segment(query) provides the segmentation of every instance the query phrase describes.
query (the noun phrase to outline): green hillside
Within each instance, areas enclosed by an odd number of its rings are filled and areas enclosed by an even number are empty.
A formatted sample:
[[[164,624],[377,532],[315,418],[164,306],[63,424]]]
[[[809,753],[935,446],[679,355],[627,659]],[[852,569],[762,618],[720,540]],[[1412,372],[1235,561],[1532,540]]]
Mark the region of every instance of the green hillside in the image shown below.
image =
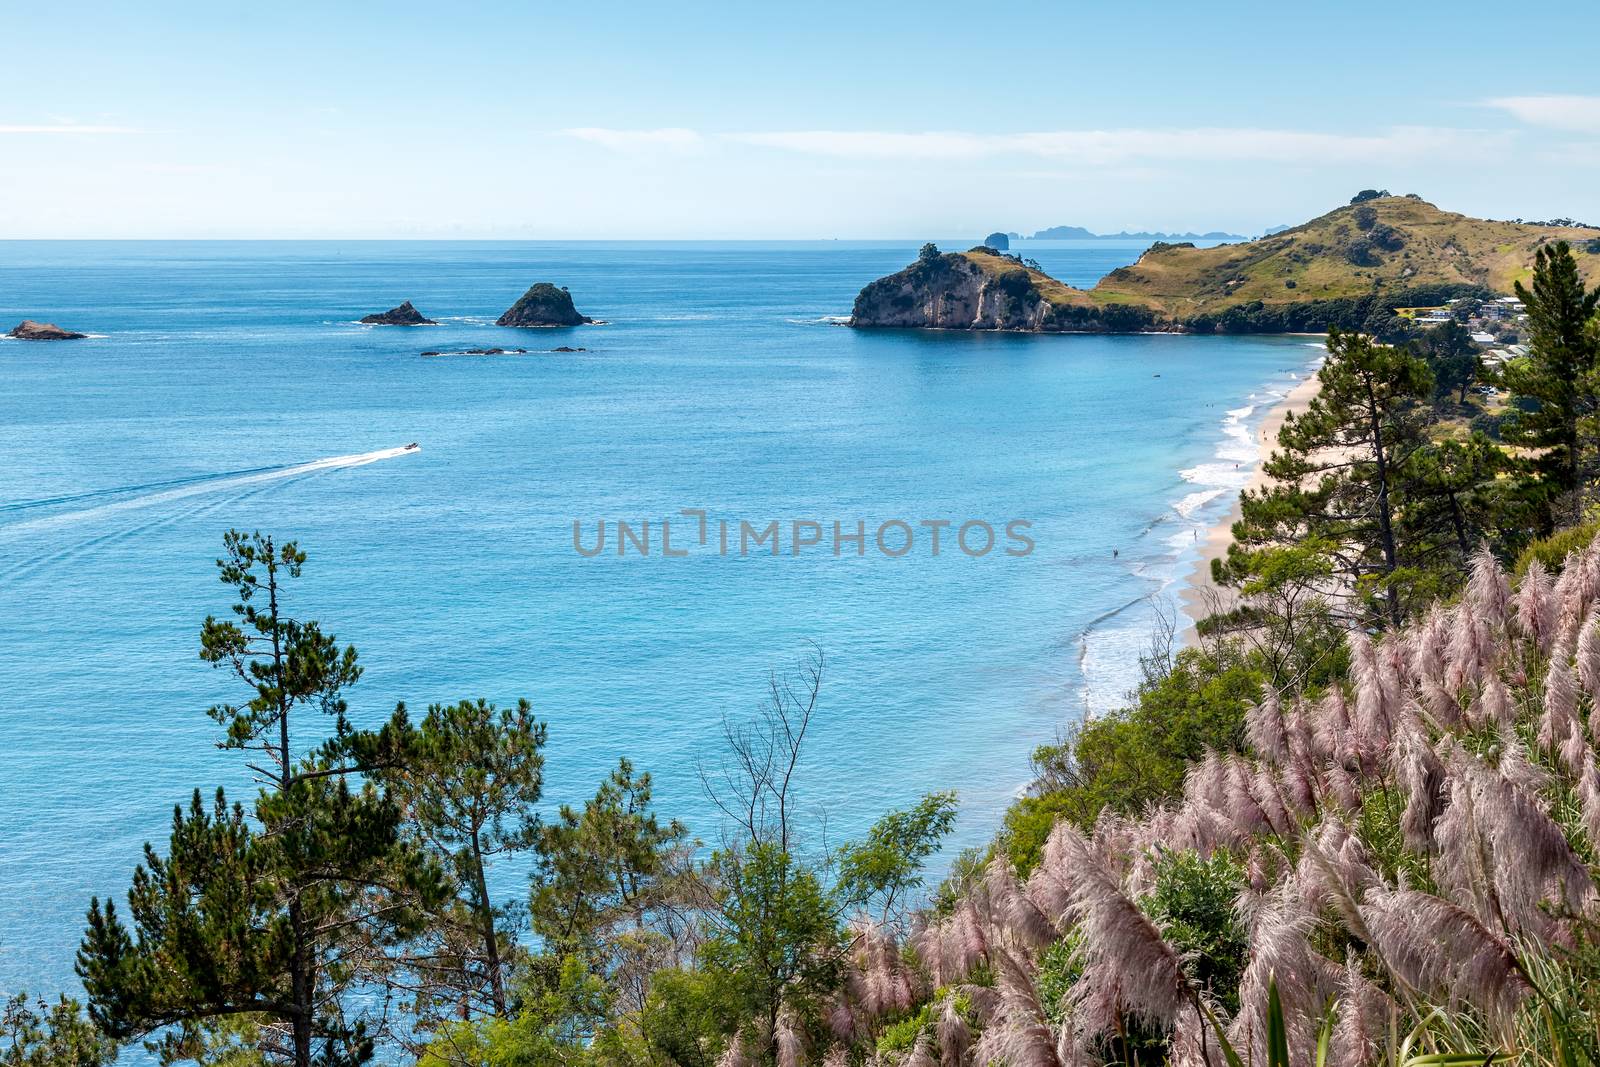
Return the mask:
[[[1488,221],[1444,211],[1416,197],[1391,196],[1342,207],[1294,228],[1258,240],[1203,249],[1187,245],[1155,245],[1135,263],[1112,272],[1092,290],[1099,301],[1142,304],[1164,316],[1184,320],[1256,301],[1271,305],[1358,298],[1379,288],[1391,290],[1429,286],[1481,286],[1503,294],[1529,274],[1535,250],[1544,242],[1565,238],[1577,249],[1580,266],[1591,280],[1600,278],[1600,255],[1585,249],[1600,236],[1600,231]]]

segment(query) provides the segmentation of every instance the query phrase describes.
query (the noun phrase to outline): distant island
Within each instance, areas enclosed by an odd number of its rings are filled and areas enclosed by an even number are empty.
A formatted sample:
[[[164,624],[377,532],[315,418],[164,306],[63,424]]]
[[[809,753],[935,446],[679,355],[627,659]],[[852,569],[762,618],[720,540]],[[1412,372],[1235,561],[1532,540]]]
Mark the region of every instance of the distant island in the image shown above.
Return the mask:
[[[1171,233],[1142,231],[1134,232],[1124,231],[1114,234],[1097,234],[1085,228],[1076,226],[1054,226],[1033,233],[1028,240],[1159,240],[1163,241],[1198,240],[1241,241],[1246,240],[1245,236],[1218,231],[1203,233]]]
[[[983,246],[949,254],[927,244],[913,265],[867,285],[855,300],[850,326],[1041,332],[1323,332],[1330,326],[1362,330],[1395,323],[1394,308],[1434,306],[1455,298],[1509,293],[1514,280],[1528,276],[1537,247],[1552,240],[1570,241],[1581,272],[1593,283],[1600,278],[1600,240],[1582,227],[1495,222],[1447,212],[1415,196],[1377,196],[1344,206],[1308,222],[1253,241],[1200,248],[1189,242],[1155,242],[1135,263],[1113,270],[1090,290],[1074,288],[1044,273],[1033,262]]]

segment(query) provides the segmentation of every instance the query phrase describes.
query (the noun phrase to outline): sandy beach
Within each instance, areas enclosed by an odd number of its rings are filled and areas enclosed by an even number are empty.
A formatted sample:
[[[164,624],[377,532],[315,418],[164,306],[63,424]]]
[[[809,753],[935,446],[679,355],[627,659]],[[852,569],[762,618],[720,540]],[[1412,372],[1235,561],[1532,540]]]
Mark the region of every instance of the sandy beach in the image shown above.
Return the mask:
[[[1187,578],[1179,599],[1185,620],[1181,638],[1186,642],[1193,639],[1195,625],[1202,618],[1230,602],[1233,591],[1217,587],[1211,580],[1211,561],[1225,557],[1231,539],[1231,527],[1242,515],[1237,494],[1226,517],[1210,528],[1201,544],[1199,557]],[[1253,490],[1260,488],[1267,480],[1261,466],[1276,445],[1277,434],[1288,414],[1302,414],[1321,386],[1314,370],[1267,413],[1255,433],[1260,451],[1245,488]]]

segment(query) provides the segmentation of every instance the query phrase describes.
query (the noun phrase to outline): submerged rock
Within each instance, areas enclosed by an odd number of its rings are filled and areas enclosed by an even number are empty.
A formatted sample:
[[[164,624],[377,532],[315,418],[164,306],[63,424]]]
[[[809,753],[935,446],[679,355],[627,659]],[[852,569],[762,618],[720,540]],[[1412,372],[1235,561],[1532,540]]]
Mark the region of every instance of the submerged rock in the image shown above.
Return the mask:
[[[25,320],[9,332],[9,336],[17,339],[30,340],[64,340],[85,338],[86,334],[67,330],[50,323],[43,323],[33,320]]]
[[[552,353],[570,353],[585,352],[588,350],[583,347],[559,346],[551,350]]]
[[[435,321],[424,317],[408,299],[400,305],[385,312],[369,314],[358,321],[365,324],[412,326],[417,325],[438,325]]]
[[[526,354],[527,348],[511,348],[491,347],[489,348],[476,348],[457,350],[434,350],[422,351],[421,356],[428,357],[471,355],[495,355]]]
[[[497,321],[498,326],[527,327],[572,326],[593,323],[593,319],[577,312],[569,292],[548,282],[541,282],[535,284],[510,308]]]

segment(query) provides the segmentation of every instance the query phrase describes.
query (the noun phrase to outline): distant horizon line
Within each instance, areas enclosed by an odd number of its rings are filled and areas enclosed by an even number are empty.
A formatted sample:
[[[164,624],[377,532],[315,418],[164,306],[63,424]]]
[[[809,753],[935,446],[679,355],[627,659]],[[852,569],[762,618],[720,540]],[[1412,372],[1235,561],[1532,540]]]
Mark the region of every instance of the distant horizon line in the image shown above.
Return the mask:
[[[45,243],[356,243],[614,243],[791,243],[844,244],[891,243],[896,244],[934,241],[963,242],[968,238],[947,236],[815,237],[504,237],[405,237],[401,236],[367,237],[321,236],[269,237],[257,236],[157,237],[102,236],[78,237],[0,237],[0,244]],[[1013,240],[1037,244],[1096,243],[1139,243],[1147,238],[1106,234],[1083,238],[1039,238],[1021,237]],[[1229,234],[1224,238],[1197,236],[1195,240],[1257,239],[1265,233],[1252,236]],[[974,246],[982,244],[983,236],[971,238]]]

